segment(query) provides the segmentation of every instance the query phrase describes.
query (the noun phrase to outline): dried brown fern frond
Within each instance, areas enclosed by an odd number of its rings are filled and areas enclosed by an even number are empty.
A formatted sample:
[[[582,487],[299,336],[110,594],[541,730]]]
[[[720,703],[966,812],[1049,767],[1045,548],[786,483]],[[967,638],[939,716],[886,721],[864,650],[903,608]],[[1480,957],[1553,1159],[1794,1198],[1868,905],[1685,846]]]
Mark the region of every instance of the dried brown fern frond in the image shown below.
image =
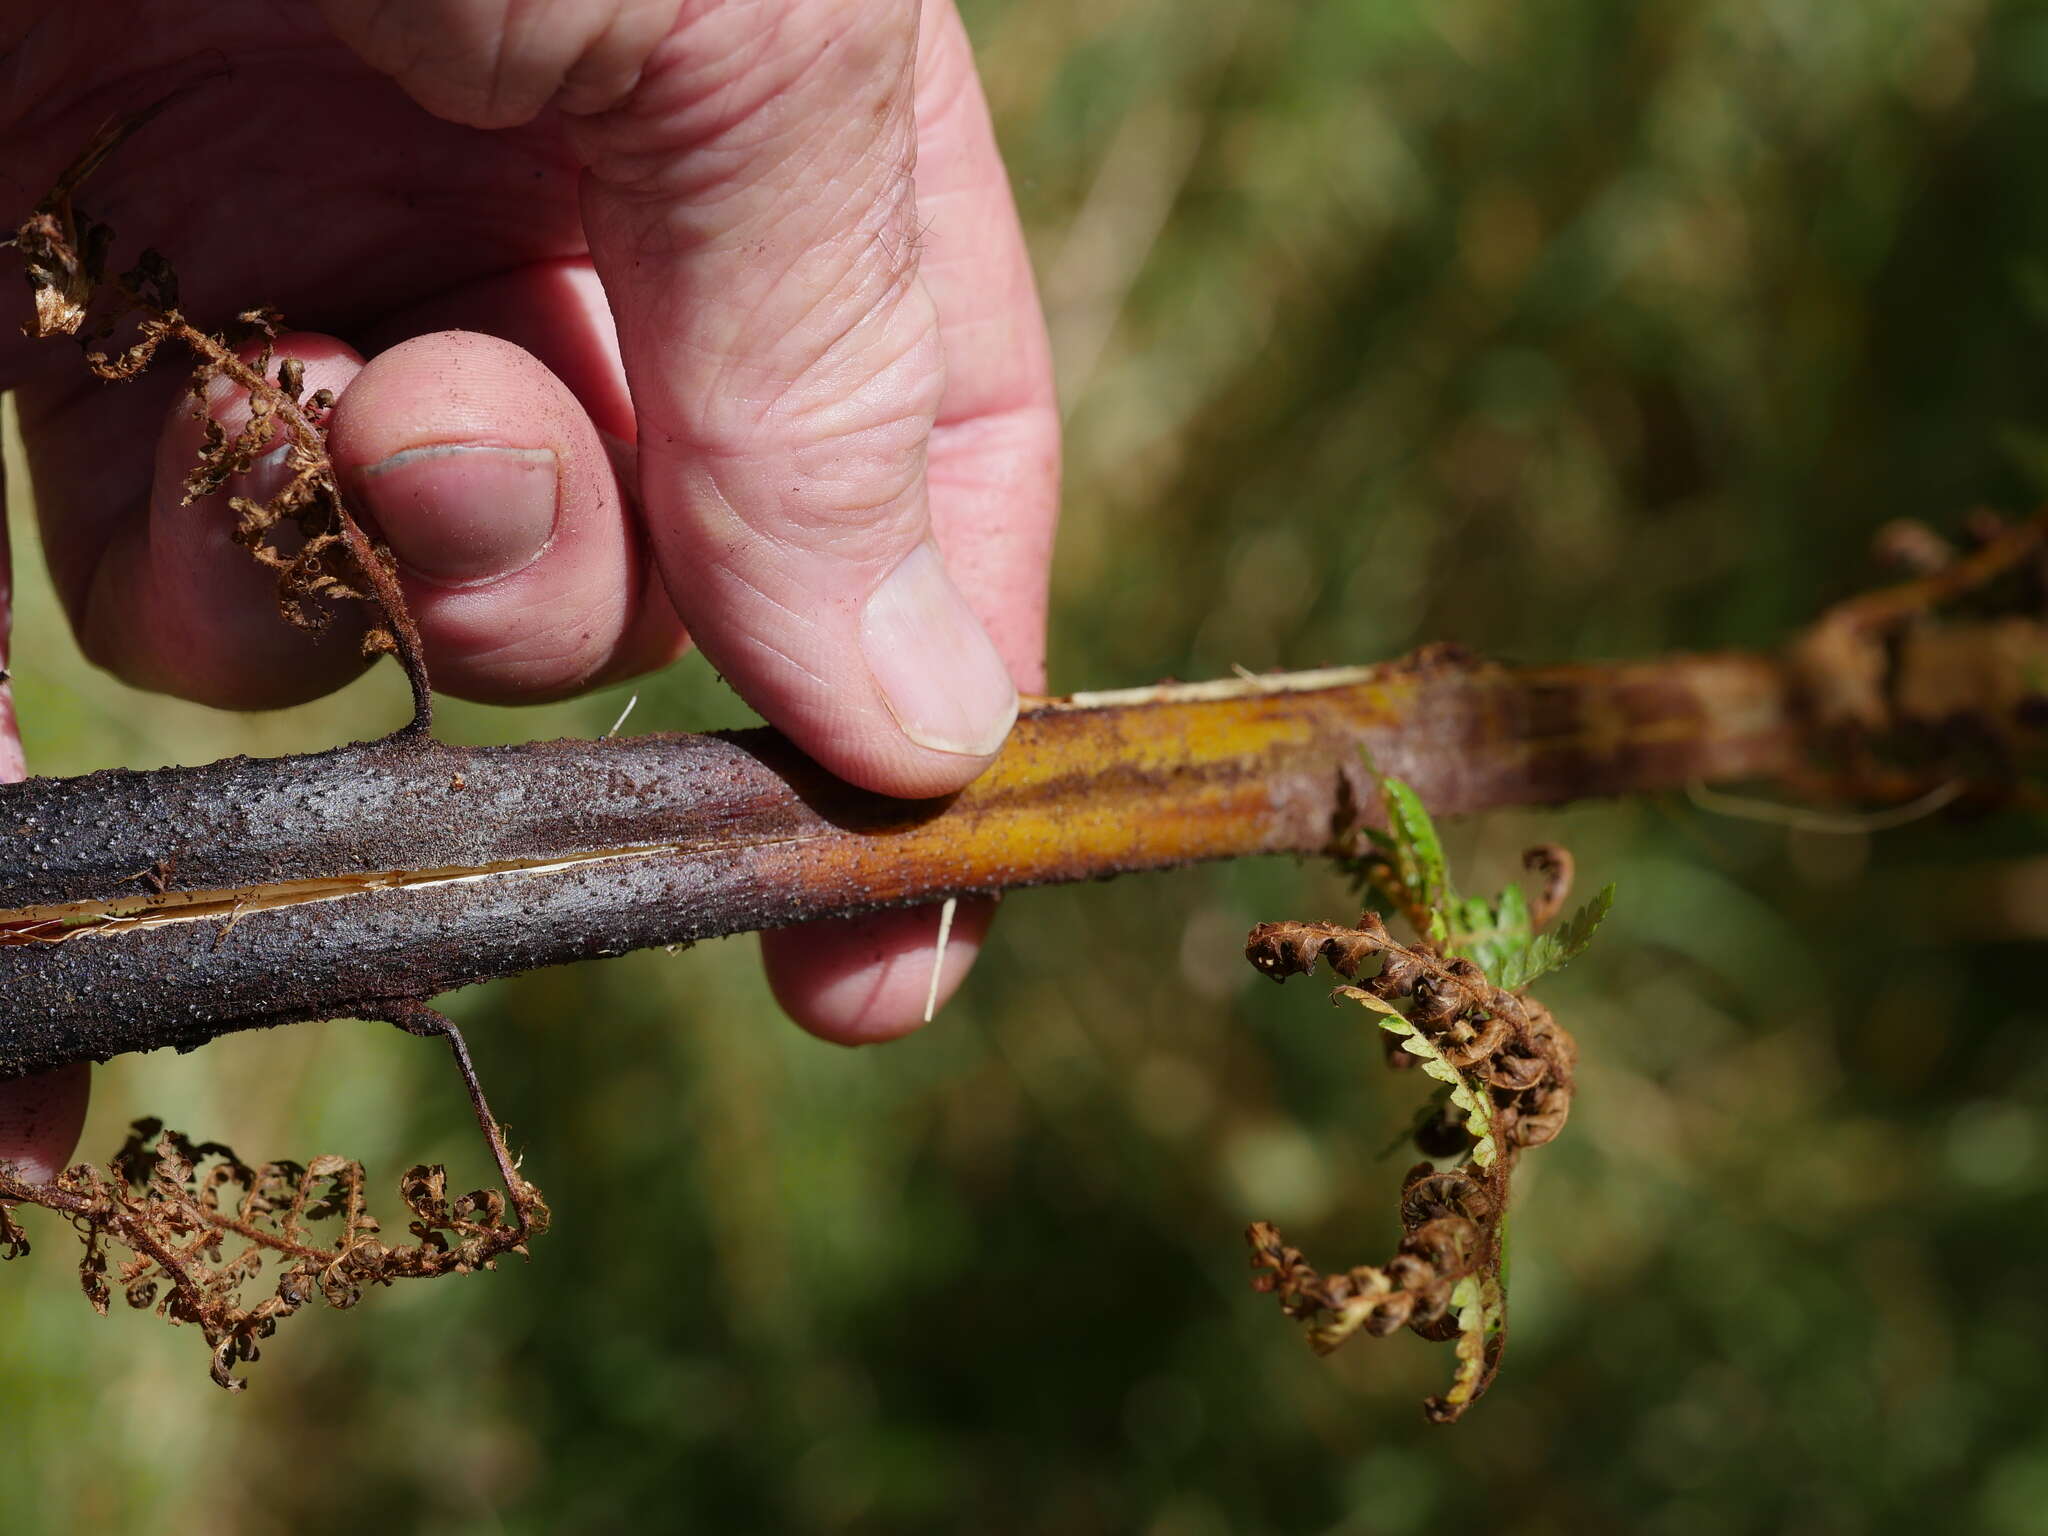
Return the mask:
[[[1326,1354],[1358,1334],[1383,1337],[1406,1327],[1428,1339],[1456,1341],[1457,1363],[1451,1388],[1424,1404],[1432,1421],[1451,1423],[1485,1392],[1498,1369],[1508,1335],[1502,1247],[1512,1174],[1521,1152],[1554,1140],[1569,1116],[1577,1046],[1545,1006],[1526,994],[1527,983],[1582,951],[1612,897],[1607,891],[1553,934],[1542,931],[1564,906],[1574,868],[1569,853],[1553,844],[1530,850],[1523,864],[1541,882],[1532,901],[1511,886],[1492,902],[1460,899],[1451,887],[1433,825],[1413,793],[1396,779],[1381,780],[1388,828],[1356,860],[1356,873],[1407,915],[1424,937],[1409,945],[1394,938],[1377,912],[1366,911],[1354,927],[1308,922],[1261,923],[1247,937],[1246,959],[1275,981],[1310,972],[1322,961],[1346,981],[1332,996],[1367,1008],[1384,1032],[1390,1066],[1419,1067],[1444,1087],[1407,1137],[1429,1159],[1410,1168],[1400,1192],[1400,1243],[1389,1261],[1328,1274],[1316,1268],[1268,1222],[1249,1228],[1255,1289],[1276,1294],[1284,1314],[1303,1324],[1311,1347]]]
[[[280,1322],[317,1297],[336,1309],[355,1306],[369,1287],[489,1269],[506,1253],[526,1256],[528,1239],[547,1229],[550,1212],[538,1189],[520,1177],[497,1122],[491,1119],[454,1027],[410,1017],[402,1024],[412,1032],[445,1035],[454,1050],[505,1187],[449,1197],[445,1168],[416,1164],[398,1182],[411,1242],[391,1242],[369,1206],[363,1164],[335,1155],[250,1165],[224,1144],[195,1142],[152,1119],[140,1120],[104,1170],[80,1163],[47,1184],[25,1181],[10,1167],[0,1170],[0,1260],[29,1252],[29,1240],[6,1204],[30,1202],[64,1214],[81,1238],[80,1285],[96,1311],[106,1314],[117,1286],[129,1306],[202,1330],[212,1352],[212,1379],[231,1392],[243,1389],[234,1366],[254,1359]]]
[[[177,276],[164,256],[145,248],[130,269],[110,276],[107,267],[115,232],[77,205],[74,194],[93,169],[167,104],[162,101],[147,110],[108,121],[9,241],[22,257],[35,308],[23,331],[39,340],[69,335],[85,346],[87,369],[108,383],[133,379],[149,368],[166,342],[177,342],[195,359],[189,385],[194,415],[203,423],[203,445],[184,485],[185,501],[215,493],[281,445],[289,475],[284,485],[265,500],[231,496],[236,540],[276,575],[278,609],[287,622],[309,631],[325,627],[329,604],[361,599],[377,616],[362,638],[365,655],[396,653],[412,687],[416,714],[408,730],[424,731],[430,718],[431,698],[418,635],[406,610],[390,551],[366,533],[345,502],[326,444],[325,419],[334,399],[328,390],[303,397],[303,367],[296,359],[276,360],[273,348],[283,317],[265,306],[243,310],[229,328],[212,332],[191,322],[180,307]],[[250,415],[239,431],[230,434],[208,410],[208,390],[219,379],[244,391]],[[104,345],[126,325],[131,337],[117,352]]]

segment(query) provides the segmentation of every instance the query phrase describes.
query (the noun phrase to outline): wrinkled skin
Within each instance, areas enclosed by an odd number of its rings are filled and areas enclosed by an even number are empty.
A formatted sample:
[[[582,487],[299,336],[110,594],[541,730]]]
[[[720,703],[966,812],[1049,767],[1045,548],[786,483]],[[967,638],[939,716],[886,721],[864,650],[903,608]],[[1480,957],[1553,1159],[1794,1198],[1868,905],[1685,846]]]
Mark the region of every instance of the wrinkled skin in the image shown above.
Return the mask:
[[[103,118],[192,84],[93,178],[80,202],[118,231],[117,264],[148,242],[178,267],[187,313],[209,326],[258,301],[283,310],[310,389],[337,390],[330,445],[353,498],[395,550],[438,689],[498,703],[563,696],[666,664],[693,639],[748,701],[833,771],[886,794],[949,793],[986,766],[1015,714],[1016,688],[1042,688],[1044,585],[1057,493],[1057,427],[1043,323],[964,32],[943,0],[495,0],[279,6],[242,0],[200,8],[156,3],[5,7],[0,110],[7,221],[26,213]],[[180,507],[177,488],[199,438],[172,367],[118,389],[93,384],[68,345],[28,343],[9,328],[0,344],[0,386],[18,389],[37,506],[56,584],[87,655],[132,683],[231,708],[279,707],[330,691],[360,669],[347,615],[318,640],[284,628],[219,499]],[[785,1009],[819,1035],[854,1043],[903,1033],[922,1014],[937,919],[917,911],[765,936],[770,978]],[[46,1177],[70,1154],[86,1103],[84,1068],[0,1088],[0,1156]],[[944,961],[943,991],[965,974],[988,914],[962,910]],[[7,695],[0,688],[0,776],[24,772]],[[209,407],[231,422],[242,404],[222,390]]]

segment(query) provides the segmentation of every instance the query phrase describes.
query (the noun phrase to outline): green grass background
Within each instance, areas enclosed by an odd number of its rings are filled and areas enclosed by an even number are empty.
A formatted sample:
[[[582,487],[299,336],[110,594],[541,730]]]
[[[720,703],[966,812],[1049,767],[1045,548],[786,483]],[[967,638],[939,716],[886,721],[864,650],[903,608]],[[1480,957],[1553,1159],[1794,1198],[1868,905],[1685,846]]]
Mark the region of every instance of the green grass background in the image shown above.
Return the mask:
[[[976,977],[930,1031],[857,1054],[812,1043],[777,1018],[744,940],[539,974],[456,997],[493,1095],[557,1214],[531,1263],[291,1321],[235,1400],[206,1383],[203,1342],[138,1314],[89,1315],[58,1225],[0,1279],[0,1528],[10,1533],[783,1531],[1053,1533],[1717,1533],[2048,1529],[2048,1149],[2040,906],[2001,897],[2043,841],[2024,823],[1822,840],[1707,816],[1675,801],[1478,818],[1451,830],[1472,885],[1504,876],[1524,841],[1557,836],[1622,897],[1595,955],[1546,990],[1584,1048],[1573,1124],[1518,1180],[1512,1349],[1495,1393],[1454,1431],[1421,1420],[1448,1355],[1406,1335],[1318,1362],[1246,1282],[1241,1227],[1270,1216],[1332,1263],[1384,1255],[1400,1162],[1375,1160],[1411,1107],[1361,1023],[1253,976],[1236,949],[1255,919],[1345,914],[1326,873],[1275,861],[1012,897]],[[2048,482],[2048,7],[2014,0],[1302,0],[974,0],[967,8],[1043,279],[1069,413],[1069,489],[1055,584],[1053,685],[1068,689],[1385,657],[1430,639],[1536,660],[1768,642],[1869,576],[1861,551],[1885,518],[2031,506]],[[485,1172],[442,1053],[382,1027],[337,1021],[104,1068],[85,1150],[104,1157],[144,1111],[262,1157],[347,1151],[385,1188],[414,1159]],[[243,719],[130,693],[79,663],[27,550],[16,678],[32,765],[45,773],[313,748],[394,724],[403,696],[389,667],[318,707]],[[449,734],[480,741],[602,731],[631,690],[528,713],[451,708]],[[699,728],[744,718],[697,661],[644,684],[632,729]]]

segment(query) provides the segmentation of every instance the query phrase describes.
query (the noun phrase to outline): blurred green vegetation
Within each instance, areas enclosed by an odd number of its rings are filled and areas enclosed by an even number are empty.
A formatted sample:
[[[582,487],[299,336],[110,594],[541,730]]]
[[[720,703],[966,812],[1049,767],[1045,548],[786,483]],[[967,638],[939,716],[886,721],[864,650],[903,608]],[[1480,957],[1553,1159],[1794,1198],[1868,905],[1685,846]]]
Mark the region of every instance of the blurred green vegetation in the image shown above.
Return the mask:
[[[1519,1180],[1511,1349],[1495,1393],[1454,1431],[1421,1420],[1448,1356],[1405,1335],[1318,1361],[1247,1282],[1241,1228],[1269,1216],[1328,1263],[1384,1256],[1399,1162],[1375,1162],[1417,1090],[1383,1076],[1369,1028],[1252,974],[1237,948],[1257,918],[1345,915],[1329,875],[1276,862],[1012,897],[977,976],[932,1029],[886,1051],[831,1050],[779,1021],[743,941],[540,974],[456,998],[496,1102],[558,1214],[530,1264],[293,1320],[236,1401],[207,1385],[202,1341],[127,1312],[98,1322],[76,1294],[65,1233],[40,1222],[38,1255],[0,1275],[0,1404],[10,1436],[0,1526],[21,1536],[93,1530],[543,1532],[1425,1533],[1710,1533],[2048,1529],[2047,1008],[2037,987],[2040,829],[2015,822],[1822,840],[1642,802],[1467,822],[1450,835],[1475,889],[1539,836],[1564,840],[1622,900],[1592,959],[1545,988],[1585,1055],[1573,1125]],[[1868,576],[1861,549],[1883,519],[2032,505],[2048,482],[2048,7],[1991,0],[1301,0],[974,0],[966,7],[1044,279],[1070,417],[1070,491],[1056,579],[1053,684],[1064,689],[1381,657],[1435,638],[1535,660],[1767,642]],[[85,1149],[103,1157],[142,1111],[261,1156],[348,1151],[384,1186],[421,1157],[484,1174],[442,1053],[384,1028],[337,1022],[104,1069]],[[133,694],[84,669],[32,580],[15,664],[32,765],[44,772],[311,748],[395,723],[403,703],[389,668],[319,707],[243,720]],[[630,690],[542,711],[450,710],[450,733],[477,740],[602,731]],[[730,724],[742,715],[694,661],[643,686],[633,729]]]

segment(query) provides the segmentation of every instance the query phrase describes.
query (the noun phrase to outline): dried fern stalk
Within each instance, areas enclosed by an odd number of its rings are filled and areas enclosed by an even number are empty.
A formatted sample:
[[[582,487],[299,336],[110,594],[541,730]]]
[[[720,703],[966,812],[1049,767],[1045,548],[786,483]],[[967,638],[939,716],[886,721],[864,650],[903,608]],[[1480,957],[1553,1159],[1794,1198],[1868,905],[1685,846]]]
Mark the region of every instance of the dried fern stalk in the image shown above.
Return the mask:
[[[409,1032],[447,1039],[504,1186],[449,1198],[445,1168],[416,1164],[398,1181],[410,1242],[392,1242],[370,1209],[363,1164],[336,1154],[250,1166],[223,1143],[197,1143],[151,1119],[140,1120],[104,1171],[81,1163],[48,1183],[31,1183],[0,1165],[0,1260],[20,1257],[31,1245],[10,1207],[17,1202],[43,1206],[66,1216],[81,1238],[80,1282],[95,1311],[106,1314],[117,1286],[128,1305],[201,1330],[211,1350],[213,1381],[233,1392],[244,1388],[235,1366],[254,1361],[279,1324],[317,1297],[338,1310],[354,1307],[370,1287],[491,1269],[505,1253],[527,1256],[527,1240],[547,1230],[551,1214],[538,1189],[523,1179],[483,1096],[458,1030],[429,1009],[395,1011],[391,1019]]]

